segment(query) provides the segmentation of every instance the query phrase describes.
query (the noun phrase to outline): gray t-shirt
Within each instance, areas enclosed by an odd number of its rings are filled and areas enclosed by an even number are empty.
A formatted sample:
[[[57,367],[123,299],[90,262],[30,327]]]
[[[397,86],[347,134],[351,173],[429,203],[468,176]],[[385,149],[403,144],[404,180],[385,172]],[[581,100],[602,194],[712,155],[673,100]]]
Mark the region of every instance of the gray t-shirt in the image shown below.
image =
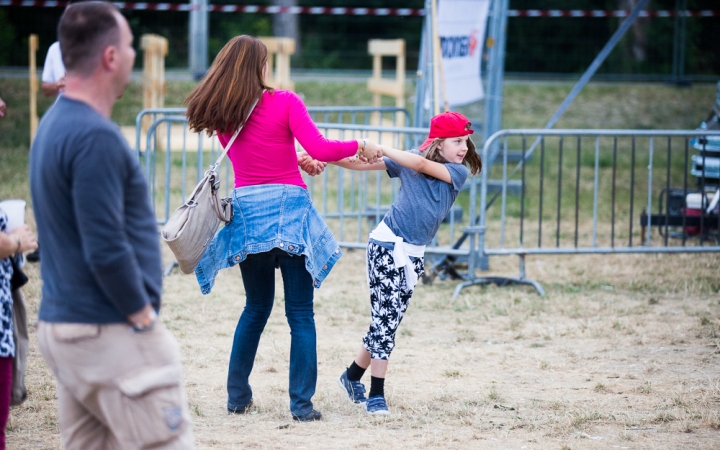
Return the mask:
[[[397,198],[383,220],[396,236],[402,237],[405,242],[417,245],[427,245],[432,240],[455,200],[469,173],[469,169],[461,164],[449,163],[445,164],[451,176],[452,184],[428,177],[422,173],[407,168],[397,163],[388,157],[384,158],[388,175],[392,178],[398,177],[401,181],[401,187]],[[420,154],[417,150],[410,150],[411,153]]]

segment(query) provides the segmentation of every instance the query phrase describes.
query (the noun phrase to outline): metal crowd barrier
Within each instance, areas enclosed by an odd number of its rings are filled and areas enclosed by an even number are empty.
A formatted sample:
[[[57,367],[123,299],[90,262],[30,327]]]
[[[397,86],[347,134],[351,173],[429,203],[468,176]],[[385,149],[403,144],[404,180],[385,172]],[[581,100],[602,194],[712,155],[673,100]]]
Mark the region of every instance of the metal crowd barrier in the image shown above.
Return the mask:
[[[139,158],[144,151],[141,145],[143,137],[147,135],[147,131],[142,128],[147,128],[160,118],[169,115],[184,115],[186,108],[150,108],[148,109],[143,109],[137,114],[135,124],[135,153]]]
[[[700,130],[557,130],[521,129],[498,131],[485,142],[482,152],[484,162],[491,151],[500,151],[495,165],[482,171],[479,196],[474,197],[479,213],[464,232],[472,240],[466,281],[456,287],[455,296],[465,287],[480,284],[529,284],[544,296],[542,285],[525,277],[525,255],[641,253],[720,252],[720,232],[717,206],[710,203],[716,196],[720,199],[720,154],[708,150],[706,137],[720,139],[720,133]],[[476,276],[475,269],[478,263],[491,255],[515,255],[519,257],[520,274],[518,278]],[[509,166],[508,155],[512,149],[520,149],[523,156],[514,168]],[[491,175],[503,180],[500,191],[489,193],[488,180]],[[520,195],[508,196],[508,185],[520,181]]]
[[[174,210],[181,204],[202,176],[208,165],[214,161],[222,150],[216,138],[189,133],[183,109],[143,110],[137,117],[137,135],[141,134],[142,117],[149,116],[154,119],[144,136],[136,141],[136,151],[144,168],[159,226],[165,224]],[[396,197],[399,186],[398,180],[389,178],[385,172],[362,172],[343,169],[329,164],[323,174],[315,177],[304,176],[309,191],[318,209],[326,220],[343,248],[365,248],[369,232],[377,225]],[[315,119],[332,120],[336,123],[317,123],[321,132],[329,138],[347,140],[363,138],[400,149],[415,147],[425,139],[429,130],[425,128],[400,127],[392,125],[400,120],[409,123],[408,112],[395,108],[331,108],[308,108]],[[469,246],[453,248],[453,244],[476,213],[471,196],[475,195],[475,184],[471,190],[463,191],[427,253],[430,260],[450,255],[463,260],[468,256]],[[234,176],[230,162],[226,159],[219,169],[222,192],[229,196],[234,184]],[[366,124],[373,121],[373,113],[382,118],[378,122],[389,126]]]
[[[720,248],[717,205],[709,205],[720,185],[720,154],[706,147],[707,137],[720,139],[720,132],[693,130],[502,130],[487,139],[481,152],[485,162],[490,151],[498,151],[496,163],[470,178],[432,244],[426,250],[426,266],[431,273],[449,274],[464,281],[455,288],[454,297],[465,287],[477,284],[528,284],[544,295],[542,285],[526,277],[524,256],[542,254],[579,254],[717,252]],[[144,110],[138,117],[138,131],[142,115],[155,115],[144,139],[144,150],[135,145],[145,169],[159,224],[164,224],[221,151],[216,138],[199,135],[189,136],[183,110]],[[370,231],[375,227],[396,197],[400,185],[383,172],[354,172],[331,165],[318,177],[303,176],[313,200],[343,248],[364,248]],[[389,111],[392,116],[373,123],[372,114],[386,114],[388,109],[362,108],[353,115],[351,108],[312,108],[313,119],[334,121],[317,124],[323,134],[334,139],[366,139],[401,149],[413,148],[427,136],[428,129],[394,125],[403,111]],[[483,267],[489,256],[518,255],[520,277],[479,277],[476,269]],[[220,168],[222,191],[230,195],[234,179],[231,165],[227,159]],[[700,207],[690,207],[691,196],[698,196]],[[519,163],[511,163],[513,156],[520,154]]]

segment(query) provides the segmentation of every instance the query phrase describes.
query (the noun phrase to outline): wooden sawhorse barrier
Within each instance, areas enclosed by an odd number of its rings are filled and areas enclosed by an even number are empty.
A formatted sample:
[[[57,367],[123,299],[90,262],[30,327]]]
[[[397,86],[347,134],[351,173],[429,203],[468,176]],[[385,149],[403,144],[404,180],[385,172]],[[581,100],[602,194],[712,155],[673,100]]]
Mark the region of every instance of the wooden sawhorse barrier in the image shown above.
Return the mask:
[[[141,38],[141,48],[144,53],[142,85],[143,83],[143,108],[164,108],[164,99],[167,92],[167,85],[165,79],[165,57],[168,53],[168,40],[161,36],[153,34],[144,34]],[[147,131],[150,125],[151,118],[148,116],[143,122],[143,131]]]
[[[367,88],[373,95],[373,107],[381,107],[381,95],[391,96],[395,98],[396,107],[405,108],[405,65],[406,61],[405,50],[405,40],[401,39],[391,40],[379,40],[376,39],[368,41],[368,53],[373,56],[373,75],[367,82]],[[382,78],[382,57],[387,56],[396,57],[396,75],[395,79],[386,79]]]
[[[258,37],[266,45],[268,52],[268,71],[266,81],[269,86],[280,89],[294,90],[294,84],[290,79],[290,56],[295,53],[296,47],[295,39],[284,37]]]
[[[145,34],[141,36],[141,42],[140,47],[143,51],[143,73],[142,77],[143,93],[143,109],[164,107],[164,101],[167,91],[167,84],[165,80],[165,58],[168,53],[168,40],[161,36],[153,34]],[[166,142],[164,130],[158,130],[159,139],[157,145],[157,150],[164,150],[166,146]],[[142,119],[141,128],[143,134],[146,134],[151,124],[152,118],[148,115]],[[141,139],[141,150],[146,144],[145,139]]]

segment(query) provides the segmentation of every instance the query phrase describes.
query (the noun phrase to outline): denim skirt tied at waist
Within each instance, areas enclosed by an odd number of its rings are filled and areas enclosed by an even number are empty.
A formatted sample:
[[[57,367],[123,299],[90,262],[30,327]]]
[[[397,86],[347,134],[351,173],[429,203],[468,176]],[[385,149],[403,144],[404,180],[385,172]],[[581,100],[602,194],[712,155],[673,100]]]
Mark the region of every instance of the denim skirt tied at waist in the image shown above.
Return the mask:
[[[234,215],[231,223],[223,227],[208,244],[205,252],[195,271],[196,277],[203,295],[210,293],[219,270],[232,267],[245,260],[248,254],[262,253],[277,248],[292,254],[305,256],[305,267],[312,277],[315,289],[319,287],[342,254],[334,237],[324,220],[314,206],[306,189],[293,185],[275,184],[242,187],[234,189],[232,195]]]

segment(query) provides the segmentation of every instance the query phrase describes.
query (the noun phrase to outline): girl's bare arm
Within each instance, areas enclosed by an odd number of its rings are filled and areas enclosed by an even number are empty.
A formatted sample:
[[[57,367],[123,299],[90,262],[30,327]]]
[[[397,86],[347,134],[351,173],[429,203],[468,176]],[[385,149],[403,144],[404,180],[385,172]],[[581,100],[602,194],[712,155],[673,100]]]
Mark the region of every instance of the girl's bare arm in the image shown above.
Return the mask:
[[[445,165],[437,162],[431,161],[419,155],[381,145],[380,147],[383,154],[402,166],[418,171],[450,184],[452,184],[452,179],[449,171]]]
[[[345,159],[335,162],[330,163],[346,169],[361,171],[380,170],[386,170],[386,166],[384,161],[380,160],[375,163],[365,163],[358,159],[351,161],[350,158],[345,158]]]

